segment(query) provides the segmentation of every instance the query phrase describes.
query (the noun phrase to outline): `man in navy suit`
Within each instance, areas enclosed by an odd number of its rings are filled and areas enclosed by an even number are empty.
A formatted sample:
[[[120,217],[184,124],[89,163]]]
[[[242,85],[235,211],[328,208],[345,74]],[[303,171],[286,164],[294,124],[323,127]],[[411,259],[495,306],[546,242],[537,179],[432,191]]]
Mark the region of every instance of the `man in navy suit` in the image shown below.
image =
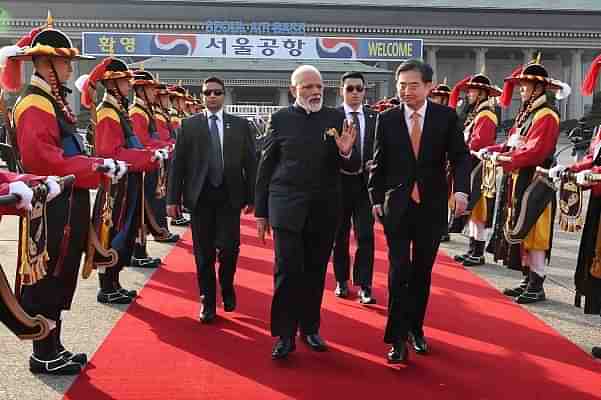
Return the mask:
[[[446,168],[448,159],[454,172],[456,210],[460,215],[467,205],[467,195],[469,188],[469,153],[457,123],[457,115],[451,108],[427,101],[427,97],[432,87],[432,68],[420,60],[410,60],[402,63],[396,71],[397,87],[401,105],[381,113],[378,118],[374,146],[374,157],[368,185],[373,214],[383,224],[389,250],[389,292],[388,319],[385,334],[385,342],[392,345],[387,358],[390,363],[400,363],[406,361],[408,354],[405,341],[411,339],[414,350],[418,353],[428,353],[428,348],[424,337],[423,326],[430,290],[432,268],[439,247],[441,235],[447,218],[447,185]]]

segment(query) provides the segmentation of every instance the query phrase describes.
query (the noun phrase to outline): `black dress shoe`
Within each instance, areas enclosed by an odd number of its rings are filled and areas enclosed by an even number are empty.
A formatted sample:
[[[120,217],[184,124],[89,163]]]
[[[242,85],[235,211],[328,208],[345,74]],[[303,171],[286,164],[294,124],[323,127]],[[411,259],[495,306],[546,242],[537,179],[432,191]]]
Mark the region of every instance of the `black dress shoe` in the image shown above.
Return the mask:
[[[411,333],[409,333],[409,338],[413,347],[414,351],[419,354],[427,354],[428,352],[428,346],[423,335],[418,335]]]
[[[596,346],[592,348],[592,353],[593,357],[601,359],[601,347],[598,347]]]
[[[406,363],[408,359],[408,352],[405,341],[400,341],[393,345],[392,345],[387,355],[387,360],[389,364],[395,364]]]
[[[272,359],[276,360],[277,359],[283,359],[287,357],[289,353],[293,352],[296,348],[295,343],[295,339],[292,337],[280,337],[276,342],[273,348],[272,353]]]
[[[440,241],[443,242],[449,242],[451,239],[449,234],[444,234],[442,235],[441,236],[441,237]]]
[[[349,290],[347,282],[343,282],[337,282],[337,285],[334,293],[337,297],[342,298],[347,298],[349,295]]]
[[[309,346],[312,350],[319,352],[322,352],[327,351],[327,346],[324,340],[317,334],[312,334],[308,335],[303,335],[304,340]]]
[[[201,310],[199,316],[199,320],[203,323],[210,323],[214,321],[216,317],[216,311],[215,307],[207,306],[203,304],[201,307]]]
[[[376,303],[376,299],[372,296],[371,292],[371,288],[366,288],[359,289],[359,302],[364,305],[374,304]]]
[[[233,292],[229,295],[223,295],[222,294],[224,311],[227,312],[231,312],[235,310],[236,306],[236,296],[234,292]]]
[[[35,374],[60,375],[76,375],[80,373],[82,368],[81,364],[68,360],[57,354],[54,356],[47,360],[31,355],[29,361],[30,371]]]

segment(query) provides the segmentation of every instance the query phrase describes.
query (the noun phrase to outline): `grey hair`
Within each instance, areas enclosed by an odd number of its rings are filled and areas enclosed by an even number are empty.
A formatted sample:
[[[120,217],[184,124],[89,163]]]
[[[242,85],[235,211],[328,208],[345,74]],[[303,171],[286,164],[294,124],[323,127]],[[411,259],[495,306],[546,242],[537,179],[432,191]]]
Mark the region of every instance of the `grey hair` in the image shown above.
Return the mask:
[[[301,65],[295,69],[291,76],[291,85],[293,86],[297,86],[300,82],[300,77],[305,73],[309,72],[317,74],[320,78],[321,80],[321,74],[319,70],[315,67],[311,65]]]

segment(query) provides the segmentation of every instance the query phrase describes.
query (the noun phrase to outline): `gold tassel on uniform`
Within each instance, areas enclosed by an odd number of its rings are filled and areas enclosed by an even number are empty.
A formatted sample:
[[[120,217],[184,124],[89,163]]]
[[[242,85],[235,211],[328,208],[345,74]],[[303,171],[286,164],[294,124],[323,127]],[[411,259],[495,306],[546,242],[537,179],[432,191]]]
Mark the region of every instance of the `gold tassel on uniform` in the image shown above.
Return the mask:
[[[18,273],[21,278],[20,280],[22,285],[33,285],[45,276],[47,271],[46,267],[49,257],[47,250],[47,231],[46,208],[46,201],[48,190],[45,185],[39,185],[33,188],[32,210],[28,212],[26,217],[21,218],[21,223],[22,231],[20,239],[20,243],[21,261],[18,267]]]
[[[599,223],[596,240],[595,255],[592,261],[590,269],[590,273],[594,278],[601,279],[601,223]]]
[[[566,232],[578,232],[582,229],[584,221],[582,213],[583,200],[581,187],[576,184],[573,180],[564,180],[562,179],[559,191],[559,225],[562,230]]]

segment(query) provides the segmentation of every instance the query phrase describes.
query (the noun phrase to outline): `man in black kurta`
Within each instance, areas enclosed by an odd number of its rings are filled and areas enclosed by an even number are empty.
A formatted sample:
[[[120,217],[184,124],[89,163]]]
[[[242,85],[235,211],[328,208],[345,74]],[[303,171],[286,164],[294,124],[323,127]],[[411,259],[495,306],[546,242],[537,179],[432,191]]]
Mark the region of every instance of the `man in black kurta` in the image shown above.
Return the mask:
[[[350,123],[345,123],[345,114],[332,108],[322,107],[323,95],[323,84],[319,71],[310,66],[301,66],[292,75],[291,91],[296,98],[295,104],[272,115],[258,171],[255,202],[259,235],[262,240],[271,225],[274,231],[275,267],[275,289],[271,312],[271,332],[273,337],[279,337],[272,352],[272,359],[285,358],[295,347],[294,338],[299,327],[305,342],[315,351],[326,351],[326,345],[319,335],[320,311],[328,259],[331,253],[340,210],[340,167],[357,161],[349,156],[357,133]]]

